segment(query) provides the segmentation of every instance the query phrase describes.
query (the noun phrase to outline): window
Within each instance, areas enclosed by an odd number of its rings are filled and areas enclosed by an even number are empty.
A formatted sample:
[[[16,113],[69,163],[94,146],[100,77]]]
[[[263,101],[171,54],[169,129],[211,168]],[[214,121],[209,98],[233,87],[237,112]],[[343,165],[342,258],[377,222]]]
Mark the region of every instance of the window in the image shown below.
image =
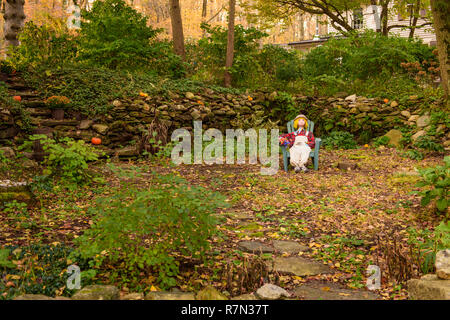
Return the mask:
[[[355,29],[362,29],[363,27],[363,10],[361,9],[355,9],[353,12],[353,16],[352,27]]]

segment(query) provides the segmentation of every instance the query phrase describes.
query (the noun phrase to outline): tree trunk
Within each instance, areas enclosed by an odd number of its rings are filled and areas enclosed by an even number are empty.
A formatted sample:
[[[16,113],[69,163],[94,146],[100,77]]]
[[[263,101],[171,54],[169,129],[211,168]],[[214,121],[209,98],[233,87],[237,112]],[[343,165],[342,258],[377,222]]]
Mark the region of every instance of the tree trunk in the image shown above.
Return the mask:
[[[412,28],[410,29],[409,38],[413,39],[415,31],[419,17],[420,11],[421,2],[419,1],[416,2],[412,10],[412,19],[411,26]]]
[[[303,13],[300,13],[299,16],[300,35],[299,38],[300,42],[301,40],[305,40],[305,37],[304,32],[305,34],[304,25],[304,18]]]
[[[19,45],[19,41],[17,38],[18,34],[23,27],[25,18],[24,9],[24,0],[5,0],[4,23],[4,29],[5,45],[6,47]]]
[[[184,39],[182,22],[180,5],[178,0],[170,0],[170,14],[171,18],[172,30],[174,46],[175,53],[180,56],[184,60],[185,56],[185,52]]]
[[[388,19],[389,7],[388,9],[389,0],[385,1],[380,1],[380,2],[382,9],[380,16],[381,24],[381,30],[383,35],[388,36],[388,31],[389,33],[388,26]]]
[[[232,67],[234,55],[234,30],[235,14],[235,10],[236,0],[229,0],[229,5],[228,28],[228,39],[227,43],[225,71],[224,82],[225,87],[230,87],[232,79],[229,70]]]
[[[449,81],[450,77],[449,73],[450,69],[449,62],[448,53],[450,49],[450,22],[448,17],[450,9],[450,4],[445,0],[432,0],[430,1],[434,23],[434,28],[436,35],[438,53],[439,59],[441,80],[441,84],[444,91],[444,97],[446,105],[448,108],[449,96],[449,89],[450,85]]]
[[[207,4],[208,0],[203,0],[202,5],[202,13],[201,18],[202,16],[202,21],[203,23],[206,19],[207,13]]]
[[[202,23],[206,22],[207,10],[207,4],[208,0],[203,0],[202,4],[202,8],[201,21]],[[202,33],[202,37],[205,37],[206,33],[206,30],[203,30]]]

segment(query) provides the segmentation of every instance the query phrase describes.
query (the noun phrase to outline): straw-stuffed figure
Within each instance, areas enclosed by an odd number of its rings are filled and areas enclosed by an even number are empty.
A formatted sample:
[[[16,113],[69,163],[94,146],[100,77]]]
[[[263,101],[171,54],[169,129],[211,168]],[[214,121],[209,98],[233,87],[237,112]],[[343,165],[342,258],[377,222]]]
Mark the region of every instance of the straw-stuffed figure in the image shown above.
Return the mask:
[[[308,120],[305,115],[301,114],[296,117],[293,122],[294,132],[282,135],[279,139],[281,145],[288,146],[290,155],[290,163],[294,168],[295,172],[301,172],[299,171],[307,172],[308,170],[305,166],[309,158],[310,151],[315,147],[315,139],[313,133],[308,130]]]

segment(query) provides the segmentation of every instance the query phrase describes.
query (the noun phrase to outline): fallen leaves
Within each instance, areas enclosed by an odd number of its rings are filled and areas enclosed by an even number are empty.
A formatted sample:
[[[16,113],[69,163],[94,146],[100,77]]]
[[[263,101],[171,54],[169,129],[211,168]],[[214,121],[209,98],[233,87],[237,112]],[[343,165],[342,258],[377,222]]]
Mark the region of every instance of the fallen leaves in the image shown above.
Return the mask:
[[[418,223],[416,213],[421,209],[417,198],[409,195],[415,179],[395,176],[395,166],[402,160],[396,153],[389,150],[379,153],[367,146],[363,149],[343,152],[339,151],[321,151],[321,170],[309,172],[306,186],[300,185],[296,175],[280,172],[273,176],[260,176],[257,166],[221,165],[189,165],[178,166],[175,171],[194,185],[203,185],[226,194],[232,206],[229,210],[218,213],[221,217],[230,212],[246,212],[246,221],[260,225],[254,230],[239,229],[239,217],[227,216],[218,227],[227,238],[221,242],[211,241],[212,249],[221,252],[213,257],[212,267],[201,266],[204,273],[195,275],[191,272],[182,273],[179,286],[183,290],[211,281],[214,268],[222,269],[225,258],[241,259],[240,253],[236,253],[236,244],[240,239],[251,240],[259,239],[270,244],[273,240],[286,239],[301,241],[313,250],[297,254],[309,258],[322,259],[339,274],[320,278],[332,282],[364,284],[364,277],[356,278],[355,273],[364,273],[364,266],[377,258],[379,248],[370,240],[383,230],[396,229],[405,229]],[[27,243],[44,240],[45,243],[68,244],[94,222],[87,213],[98,194],[103,192],[114,193],[120,178],[108,173],[108,188],[101,189],[83,190],[83,194],[65,194],[61,190],[43,199],[43,211],[33,210],[33,219],[37,220],[38,230],[20,228],[0,214],[0,244],[5,245]],[[361,169],[348,172],[334,171],[330,164],[340,161],[348,161],[359,165]],[[384,288],[383,298],[404,298],[403,292],[393,294],[392,284],[385,284],[392,289]],[[292,285],[297,285],[309,279],[293,276],[286,276],[281,279]],[[364,240],[364,244],[336,244],[332,241],[349,239]],[[146,279],[151,291],[158,291],[155,279]],[[171,172],[173,168],[153,167],[160,172]],[[410,171],[416,163],[408,162],[403,166]],[[124,167],[142,165],[131,162],[119,164]],[[138,182],[144,187],[150,184],[145,178]],[[428,227],[433,226],[433,221],[424,221]],[[38,218],[45,216],[46,221],[41,223]],[[396,193],[392,194],[392,188],[396,188]],[[387,215],[387,209],[394,210]],[[324,240],[323,235],[331,236]]]

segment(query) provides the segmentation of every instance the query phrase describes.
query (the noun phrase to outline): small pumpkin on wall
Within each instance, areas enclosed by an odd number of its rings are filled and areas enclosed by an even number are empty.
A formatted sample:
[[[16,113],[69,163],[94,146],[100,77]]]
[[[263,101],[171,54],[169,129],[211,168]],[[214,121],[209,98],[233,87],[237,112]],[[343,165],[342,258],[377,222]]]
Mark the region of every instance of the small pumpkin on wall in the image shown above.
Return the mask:
[[[97,137],[93,137],[91,140],[92,144],[96,145],[100,145],[101,143],[101,139]]]

